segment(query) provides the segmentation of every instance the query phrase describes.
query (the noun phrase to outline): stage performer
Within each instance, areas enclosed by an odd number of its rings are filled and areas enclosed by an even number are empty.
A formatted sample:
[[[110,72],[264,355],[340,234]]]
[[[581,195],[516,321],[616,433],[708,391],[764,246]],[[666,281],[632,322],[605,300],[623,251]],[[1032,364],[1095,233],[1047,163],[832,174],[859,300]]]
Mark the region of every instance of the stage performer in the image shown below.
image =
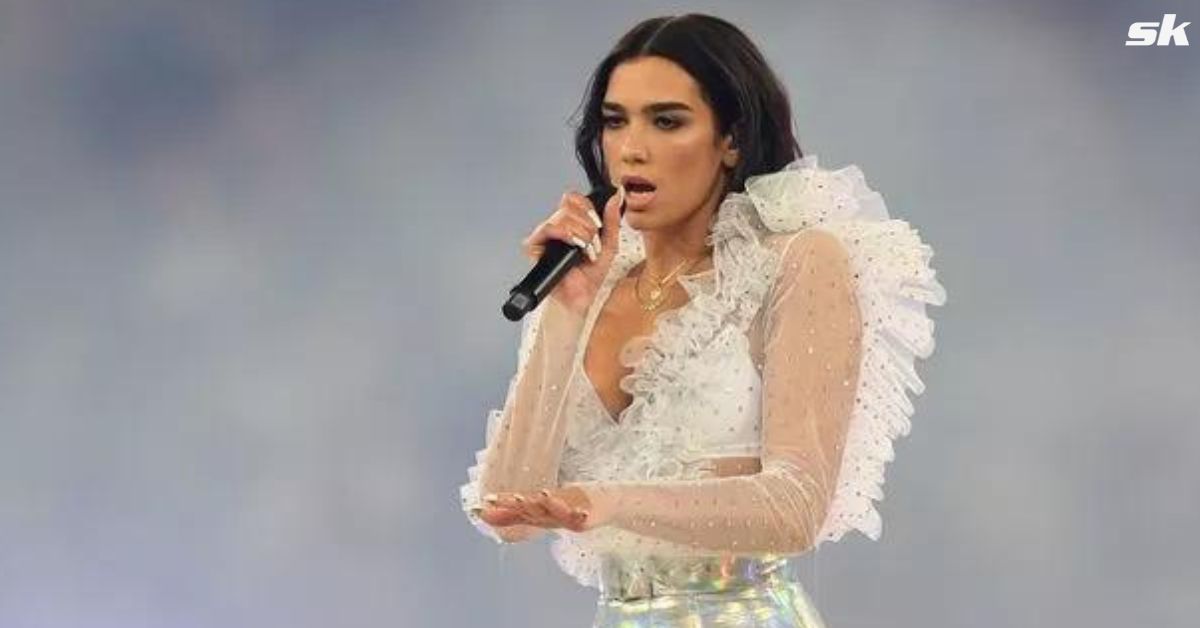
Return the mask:
[[[828,169],[801,151],[793,133],[789,97],[758,49],[739,28],[715,16],[691,14],[645,20],[623,36],[594,72],[579,113],[575,138],[577,156],[592,187],[608,181],[619,190],[604,207],[593,207],[585,195],[571,191],[522,244],[527,256],[536,261],[550,238],[582,246],[587,256],[524,321],[516,365],[502,409],[490,412],[484,444],[461,492],[464,510],[481,531],[502,542],[520,542],[551,530],[556,563],[582,584],[600,589],[594,626],[825,626],[795,573],[794,558],[854,530],[878,540],[882,525],[876,509],[895,438],[907,434],[914,409],[907,392],[924,392],[913,363],[934,351],[933,324],[924,306],[944,304],[946,295],[929,264],[933,252],[906,221],[893,218],[856,165]]]

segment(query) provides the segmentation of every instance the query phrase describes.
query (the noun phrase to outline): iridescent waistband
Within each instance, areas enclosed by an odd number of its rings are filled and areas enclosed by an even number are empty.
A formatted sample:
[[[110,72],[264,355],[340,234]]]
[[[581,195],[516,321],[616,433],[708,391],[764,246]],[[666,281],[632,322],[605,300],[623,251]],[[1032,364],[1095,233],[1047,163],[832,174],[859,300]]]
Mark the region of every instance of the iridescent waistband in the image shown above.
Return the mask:
[[[634,558],[611,555],[602,558],[599,576],[601,598],[626,600],[685,594],[722,592],[778,583],[789,580],[787,557],[774,555],[748,556],[678,557],[646,556]]]

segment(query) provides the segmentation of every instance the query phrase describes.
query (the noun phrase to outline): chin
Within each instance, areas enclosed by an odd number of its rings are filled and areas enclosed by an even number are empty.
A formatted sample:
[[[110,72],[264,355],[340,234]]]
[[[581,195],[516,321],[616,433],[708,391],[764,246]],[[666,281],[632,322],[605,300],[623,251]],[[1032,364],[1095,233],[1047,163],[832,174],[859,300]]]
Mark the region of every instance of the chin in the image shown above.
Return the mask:
[[[641,230],[652,228],[653,224],[652,214],[652,210],[643,210],[639,211],[627,211],[624,215],[624,220],[630,227]]]

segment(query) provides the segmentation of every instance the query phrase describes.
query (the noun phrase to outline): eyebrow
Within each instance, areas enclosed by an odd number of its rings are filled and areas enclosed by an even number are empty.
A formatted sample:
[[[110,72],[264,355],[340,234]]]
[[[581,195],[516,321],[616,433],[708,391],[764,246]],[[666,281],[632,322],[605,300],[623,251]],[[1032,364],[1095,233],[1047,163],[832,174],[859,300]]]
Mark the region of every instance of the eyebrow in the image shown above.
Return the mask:
[[[649,104],[643,107],[643,111],[649,113],[654,113],[677,110],[681,110],[692,111],[691,107],[681,102],[675,102],[659,102]],[[620,104],[608,101],[604,101],[601,106],[602,109],[608,109],[623,113],[626,109]]]

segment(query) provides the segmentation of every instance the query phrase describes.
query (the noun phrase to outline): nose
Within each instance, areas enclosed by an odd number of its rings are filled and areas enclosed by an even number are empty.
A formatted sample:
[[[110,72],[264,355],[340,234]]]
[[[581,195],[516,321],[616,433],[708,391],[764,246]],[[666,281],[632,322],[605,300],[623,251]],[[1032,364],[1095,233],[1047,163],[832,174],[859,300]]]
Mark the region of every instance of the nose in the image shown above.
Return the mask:
[[[644,148],[641,143],[637,140],[634,132],[628,132],[624,134],[619,147],[619,155],[623,163],[636,163],[645,162],[647,156]]]

